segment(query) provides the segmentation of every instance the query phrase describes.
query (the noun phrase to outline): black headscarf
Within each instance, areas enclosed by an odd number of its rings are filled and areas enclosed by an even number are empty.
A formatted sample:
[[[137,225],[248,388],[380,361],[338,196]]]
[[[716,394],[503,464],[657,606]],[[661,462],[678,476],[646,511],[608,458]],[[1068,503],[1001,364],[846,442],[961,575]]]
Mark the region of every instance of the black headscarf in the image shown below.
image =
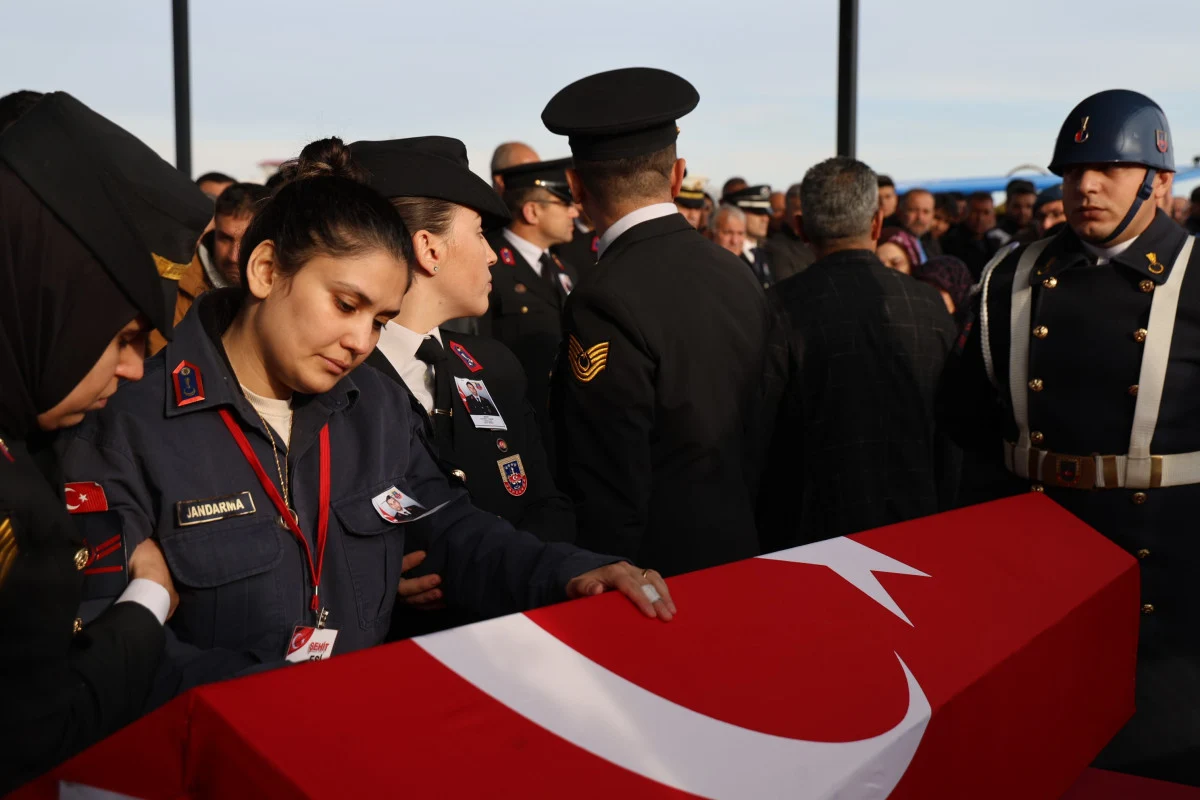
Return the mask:
[[[87,374],[117,332],[137,315],[136,309],[96,259],[8,167],[0,163],[0,386],[0,430],[22,439],[36,428],[36,416],[60,403]]]

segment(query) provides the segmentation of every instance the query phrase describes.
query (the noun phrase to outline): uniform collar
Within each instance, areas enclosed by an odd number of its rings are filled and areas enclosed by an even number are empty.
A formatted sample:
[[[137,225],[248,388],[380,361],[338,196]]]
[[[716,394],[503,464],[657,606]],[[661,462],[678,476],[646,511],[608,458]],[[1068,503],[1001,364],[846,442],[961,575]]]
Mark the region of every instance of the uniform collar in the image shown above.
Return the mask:
[[[505,238],[529,264],[532,268],[540,274],[541,268],[540,260],[542,255],[549,251],[540,249],[537,245],[525,239],[514,232],[509,228],[505,228],[502,233]]]
[[[678,209],[673,202],[653,204],[637,209],[625,215],[610,227],[599,240],[597,248],[597,259],[602,258],[606,250],[626,231],[643,222],[678,213]]]
[[[420,333],[407,328],[393,320],[384,326],[377,344],[377,348],[387,359],[397,371],[402,369],[416,359],[416,353],[425,338],[432,337],[444,346],[440,330],[436,327],[427,333]]]
[[[1110,262],[1129,268],[1158,285],[1165,283],[1188,234],[1159,209],[1150,225],[1121,252],[1113,255]],[[1031,285],[1076,266],[1083,266],[1091,263],[1089,258],[1092,254],[1069,226],[1065,226],[1047,247],[1030,276]]]
[[[197,300],[192,309],[176,327],[174,338],[163,351],[165,362],[165,417],[171,418],[197,411],[213,410],[222,406],[231,406],[249,425],[258,426],[258,415],[242,393],[221,342],[221,336],[235,317],[241,303],[241,289],[218,289],[206,293]],[[293,405],[297,410],[310,401],[318,403],[332,411],[354,407],[359,392],[351,377],[347,376],[338,382],[330,391],[306,398],[298,396]]]

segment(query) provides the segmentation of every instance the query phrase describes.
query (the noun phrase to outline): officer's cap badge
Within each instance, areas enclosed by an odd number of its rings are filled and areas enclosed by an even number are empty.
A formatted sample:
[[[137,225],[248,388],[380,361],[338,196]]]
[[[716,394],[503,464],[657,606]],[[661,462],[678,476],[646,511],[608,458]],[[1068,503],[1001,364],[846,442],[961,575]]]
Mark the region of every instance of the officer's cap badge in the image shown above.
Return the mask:
[[[585,350],[575,336],[570,335],[568,345],[568,357],[574,377],[581,383],[590,382],[606,368],[609,346],[609,342],[603,342]]]
[[[196,366],[185,360],[180,362],[172,372],[177,408],[205,400],[201,373]]]

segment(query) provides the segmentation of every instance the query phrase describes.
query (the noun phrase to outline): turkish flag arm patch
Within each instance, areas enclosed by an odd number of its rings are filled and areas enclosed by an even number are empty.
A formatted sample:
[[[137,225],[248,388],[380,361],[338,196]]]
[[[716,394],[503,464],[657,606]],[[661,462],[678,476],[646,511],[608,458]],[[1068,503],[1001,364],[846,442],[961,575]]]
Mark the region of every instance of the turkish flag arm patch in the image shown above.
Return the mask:
[[[109,507],[106,495],[101,485],[95,482],[73,482],[65,484],[64,495],[67,510],[73,514],[100,512],[107,511]]]

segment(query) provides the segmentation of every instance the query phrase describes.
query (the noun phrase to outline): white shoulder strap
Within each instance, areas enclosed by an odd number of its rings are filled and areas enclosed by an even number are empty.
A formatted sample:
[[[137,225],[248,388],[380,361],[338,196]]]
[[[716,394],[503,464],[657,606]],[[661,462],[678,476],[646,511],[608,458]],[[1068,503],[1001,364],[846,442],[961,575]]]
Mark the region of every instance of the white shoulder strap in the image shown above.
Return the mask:
[[[1140,368],[1138,389],[1125,474],[1125,487],[1151,487],[1152,463],[1150,448],[1156,426],[1170,353],[1181,286],[1195,240],[1190,235],[1176,259],[1166,282],[1155,291],[1152,300],[1145,347]]]
[[[980,322],[981,330],[981,342],[982,352],[986,373],[993,387],[1000,388],[995,372],[990,340],[988,301],[991,277],[996,267],[1014,250],[1019,247],[1019,243],[1013,242],[1001,248],[985,266],[981,274]]]

